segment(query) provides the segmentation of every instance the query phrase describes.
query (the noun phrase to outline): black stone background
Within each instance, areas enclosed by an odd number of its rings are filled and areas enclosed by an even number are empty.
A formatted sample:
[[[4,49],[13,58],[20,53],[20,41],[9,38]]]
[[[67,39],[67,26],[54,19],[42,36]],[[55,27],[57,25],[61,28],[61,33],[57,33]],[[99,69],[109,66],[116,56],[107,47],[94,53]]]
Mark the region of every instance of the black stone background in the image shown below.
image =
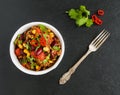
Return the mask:
[[[120,44],[119,46],[120,40],[120,0],[0,0],[0,95],[120,95]],[[22,72],[15,67],[11,60],[9,53],[9,47],[10,41],[13,35],[17,29],[21,26],[25,24],[34,21],[39,21],[46,22],[55,26],[59,30],[63,37],[65,42],[65,54],[63,59],[59,66],[54,70],[47,74],[40,76],[36,76],[28,75]],[[93,25],[91,28],[81,27],[77,27],[74,23],[74,21],[69,19],[65,11],[71,8],[77,8],[81,5],[85,5],[91,12],[91,14],[96,13],[97,9],[101,9],[101,8],[105,10],[105,16],[100,17],[104,22],[102,26]],[[111,34],[110,37],[98,51],[89,55],[79,67],[68,83],[64,85],[59,85],[58,82],[59,78],[86,52],[89,44],[93,38],[97,36],[100,32],[104,28],[108,30]]]

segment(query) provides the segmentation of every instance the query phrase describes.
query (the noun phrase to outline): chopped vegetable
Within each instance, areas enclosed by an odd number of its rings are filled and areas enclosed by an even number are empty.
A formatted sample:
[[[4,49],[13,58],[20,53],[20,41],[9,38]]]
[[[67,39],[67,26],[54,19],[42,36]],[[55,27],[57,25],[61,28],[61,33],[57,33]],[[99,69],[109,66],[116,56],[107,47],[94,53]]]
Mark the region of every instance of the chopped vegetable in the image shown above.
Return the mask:
[[[93,26],[93,20],[92,19],[88,19],[86,23],[86,27],[91,27],[92,24]]]
[[[95,15],[92,15],[92,19],[94,23],[98,25],[102,25],[103,21]]]
[[[75,20],[76,25],[80,26],[84,25],[85,23],[87,27],[91,27],[92,23],[93,25],[92,20],[89,20],[90,12],[90,11],[86,9],[86,6],[82,5],[81,5],[79,9],[71,9],[65,13],[68,13],[69,17],[74,20]],[[86,24],[86,23],[87,23],[88,24]]]
[[[46,46],[46,41],[44,37],[41,37],[40,40],[40,45],[42,46]]]
[[[30,43],[32,45],[36,47],[38,46],[38,42],[37,41],[33,39]]]
[[[44,70],[50,67],[55,64],[55,63],[59,57],[61,53],[61,46],[60,41],[56,35],[55,35],[53,31],[47,28],[46,26],[42,25],[36,25],[31,27],[23,33],[18,35],[15,40],[14,42],[15,48],[15,54],[19,61],[21,65],[25,67],[25,68],[30,70],[37,71]]]
[[[42,53],[41,53],[36,57],[42,61],[45,59],[45,55],[43,51]]]
[[[47,32],[47,28],[43,25],[40,24],[39,26],[41,30],[45,32],[46,30]]]
[[[100,9],[98,11],[98,15],[103,16],[104,14],[104,10]]]
[[[20,56],[21,54],[21,50],[22,49],[19,48],[15,49],[15,52],[16,56]]]
[[[40,29],[36,27],[37,28],[35,28],[37,33],[40,35],[42,34],[41,30]]]
[[[55,50],[59,50],[61,49],[57,46],[53,46],[53,49]]]

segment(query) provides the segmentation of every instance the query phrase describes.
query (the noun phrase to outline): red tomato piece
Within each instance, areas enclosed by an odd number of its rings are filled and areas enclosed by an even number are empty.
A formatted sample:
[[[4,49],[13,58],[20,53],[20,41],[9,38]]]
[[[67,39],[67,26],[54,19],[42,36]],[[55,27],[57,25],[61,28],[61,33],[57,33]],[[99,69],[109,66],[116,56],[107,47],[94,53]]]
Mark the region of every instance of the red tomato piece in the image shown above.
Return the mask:
[[[45,59],[45,53],[43,51],[41,54],[37,56],[38,59],[42,61]]]
[[[35,59],[36,57],[36,55],[34,51],[31,51],[30,55],[31,53],[31,57],[32,55]]]
[[[37,45],[38,47],[38,42],[36,40],[32,40],[30,43],[31,45],[36,47]]]
[[[36,32],[40,35],[42,35],[42,31],[38,28],[35,28]]]
[[[15,52],[16,56],[20,56],[21,54],[21,50],[22,49],[19,48],[15,49]]]
[[[42,46],[46,46],[46,39],[43,37],[41,37],[40,40],[40,45]]]

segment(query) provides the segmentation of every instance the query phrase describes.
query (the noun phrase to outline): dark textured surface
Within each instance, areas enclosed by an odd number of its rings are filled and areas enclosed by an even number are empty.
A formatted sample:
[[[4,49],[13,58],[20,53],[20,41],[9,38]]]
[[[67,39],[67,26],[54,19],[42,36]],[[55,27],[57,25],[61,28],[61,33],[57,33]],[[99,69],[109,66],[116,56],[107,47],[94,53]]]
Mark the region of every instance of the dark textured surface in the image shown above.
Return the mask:
[[[0,0],[0,95],[120,95],[120,44],[119,46],[120,40],[120,0]],[[49,23],[56,27],[60,32],[64,38],[66,49],[64,57],[62,61],[58,67],[54,70],[46,75],[38,76],[33,76],[25,74],[18,70],[13,64],[10,58],[9,53],[9,44],[12,37],[16,30],[21,26],[32,21],[41,21]],[[104,22],[102,26],[97,26],[95,25],[90,28],[82,27],[76,27],[73,21],[69,19],[65,12],[67,10],[71,8],[77,8],[80,4],[86,5],[89,10],[93,13],[98,9],[101,8],[105,10],[105,15],[101,18]],[[89,44],[92,40],[103,28],[106,28],[111,34],[110,38],[107,41],[97,52],[91,54],[80,66],[72,77],[70,81],[66,84],[62,86],[57,83],[62,74],[66,72],[86,51]]]

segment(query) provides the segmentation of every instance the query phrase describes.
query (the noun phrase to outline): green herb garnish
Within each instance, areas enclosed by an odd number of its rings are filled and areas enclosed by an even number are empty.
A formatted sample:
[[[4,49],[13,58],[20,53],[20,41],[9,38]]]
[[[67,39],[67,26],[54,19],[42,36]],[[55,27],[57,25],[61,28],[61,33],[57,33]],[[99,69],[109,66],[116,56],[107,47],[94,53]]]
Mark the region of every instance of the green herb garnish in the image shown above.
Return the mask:
[[[59,50],[61,49],[57,46],[53,46],[53,49],[58,51]]]
[[[47,30],[47,28],[43,25],[40,24],[39,26],[42,31],[46,32]]]
[[[93,23],[92,19],[89,19],[90,13],[90,11],[86,9],[86,6],[82,5],[81,5],[79,9],[71,9],[68,11],[65,12],[68,13],[69,17],[74,20],[75,20],[75,22],[77,26],[81,26],[85,24],[86,24],[86,27],[90,27]]]

